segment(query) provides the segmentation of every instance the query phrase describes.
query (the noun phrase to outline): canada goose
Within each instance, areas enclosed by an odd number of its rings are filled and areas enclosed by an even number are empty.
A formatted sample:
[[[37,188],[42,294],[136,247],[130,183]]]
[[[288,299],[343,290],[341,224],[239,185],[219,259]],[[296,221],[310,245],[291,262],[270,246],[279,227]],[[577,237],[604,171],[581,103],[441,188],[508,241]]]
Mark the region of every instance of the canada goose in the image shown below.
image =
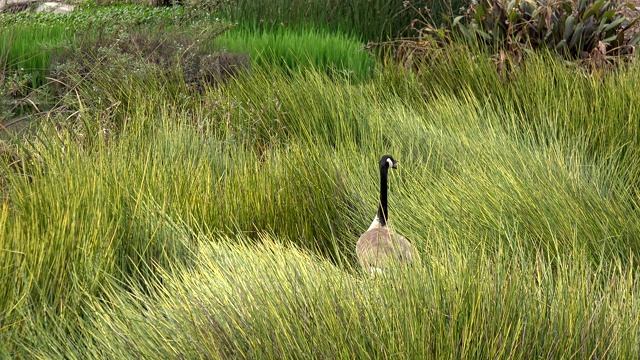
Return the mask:
[[[417,261],[417,255],[415,249],[410,242],[405,239],[402,235],[391,231],[387,225],[388,219],[388,182],[387,177],[389,168],[397,169],[397,162],[391,155],[384,155],[380,161],[380,196],[377,214],[367,231],[361,235],[356,245],[356,252],[361,265],[373,275],[375,272],[379,272],[395,263],[409,263]]]

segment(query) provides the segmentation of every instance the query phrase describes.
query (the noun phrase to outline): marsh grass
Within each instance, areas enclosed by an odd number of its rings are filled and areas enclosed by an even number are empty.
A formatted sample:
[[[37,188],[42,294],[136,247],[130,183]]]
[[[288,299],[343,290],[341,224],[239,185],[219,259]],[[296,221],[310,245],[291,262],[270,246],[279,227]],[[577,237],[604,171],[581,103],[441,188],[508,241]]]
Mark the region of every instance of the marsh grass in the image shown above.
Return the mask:
[[[556,268],[550,268],[542,257],[531,263],[490,251],[471,257],[446,247],[447,239],[435,238],[430,239],[444,246],[425,255],[424,266],[407,273],[391,273],[371,280],[293,246],[283,245],[280,239],[263,234],[259,244],[242,237],[201,238],[201,246],[193,247],[196,261],[189,267],[177,267],[157,273],[164,281],[149,294],[146,285],[124,292],[115,284],[107,285],[107,301],[88,304],[91,314],[81,325],[82,332],[59,342],[55,333],[39,337],[39,349],[51,349],[75,357],[108,353],[115,358],[150,357],[297,359],[301,357],[324,358],[348,357],[383,358],[392,356],[454,358],[528,358],[635,357],[636,351],[638,314],[637,287],[632,275],[615,266],[593,269],[580,254],[572,254]],[[35,354],[46,357],[49,351],[35,350]],[[81,350],[72,344],[83,344]]]
[[[77,127],[65,128],[44,122],[35,136],[15,145],[29,177],[3,166],[6,200],[0,210],[0,278],[1,337],[3,353],[13,357],[126,358],[214,357],[298,358],[310,354],[315,357],[522,358],[636,358],[638,338],[637,263],[640,221],[635,202],[635,175],[640,165],[633,149],[615,153],[637,135],[636,107],[628,102],[637,93],[640,80],[633,69],[593,80],[540,54],[511,80],[489,72],[491,61],[458,52],[416,76],[385,69],[365,81],[354,82],[315,70],[288,71],[262,67],[223,86],[208,88],[204,94],[189,93],[160,77],[77,88]],[[377,161],[382,153],[392,153],[402,164],[390,177],[391,224],[421,251],[422,268],[369,281],[355,265],[354,242],[375,216],[378,176]],[[108,136],[102,129],[110,120],[119,124]],[[609,118],[617,127],[604,127]]]
[[[301,68],[312,68],[342,75],[348,75],[354,78],[361,79],[366,78],[372,74],[375,66],[375,60],[372,56],[362,49],[363,44],[354,37],[348,36],[338,32],[319,29],[303,28],[294,29],[282,26],[267,30],[263,29],[253,29],[247,26],[237,25],[236,27],[228,31],[215,41],[216,45],[232,52],[248,52],[253,60],[262,67],[285,68],[295,71]]]
[[[462,6],[462,2],[452,1],[407,1],[375,0],[371,1],[363,0],[335,1],[305,0],[306,1],[284,0],[268,1],[234,0],[220,3],[219,12],[233,21],[244,23],[256,28],[276,28],[282,25],[295,28],[313,26],[323,29],[337,29],[363,41],[382,41],[405,34],[414,19],[425,20],[441,21],[444,15],[450,15]],[[429,8],[429,12],[425,11],[425,7]]]
[[[45,78],[48,71],[51,56],[54,47],[61,45],[64,41],[68,40],[74,35],[62,26],[44,26],[37,24],[32,24],[27,26],[5,27],[1,27],[0,48],[0,70],[3,74],[12,73],[19,77],[29,76],[29,82],[27,88],[35,88],[41,86],[46,82]]]

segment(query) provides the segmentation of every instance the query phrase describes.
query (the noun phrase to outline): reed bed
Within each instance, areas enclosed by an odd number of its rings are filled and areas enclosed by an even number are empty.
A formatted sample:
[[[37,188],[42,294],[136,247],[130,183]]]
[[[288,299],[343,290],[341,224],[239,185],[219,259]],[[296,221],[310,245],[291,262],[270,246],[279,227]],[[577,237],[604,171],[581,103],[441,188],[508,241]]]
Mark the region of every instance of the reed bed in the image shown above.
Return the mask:
[[[286,70],[256,66],[250,74],[200,93],[175,85],[173,79],[135,76],[125,81],[78,85],[73,116],[45,119],[34,133],[9,145],[22,161],[21,172],[4,160],[2,178],[3,204],[0,208],[0,349],[2,356],[24,358],[298,358],[302,357],[423,358],[638,358],[638,269],[640,215],[637,210],[637,105],[631,101],[640,89],[637,66],[597,78],[572,69],[544,54],[534,56],[510,79],[499,78],[487,56],[455,51],[416,75],[387,68],[360,82],[312,69]],[[386,152],[400,160],[400,169],[390,175],[390,213],[392,226],[412,241],[421,253],[422,265],[410,272],[395,272],[370,280],[356,265],[354,243],[376,213],[379,156]]]
[[[219,3],[219,13],[235,22],[239,22],[254,28],[271,29],[284,25],[295,28],[313,26],[323,29],[339,30],[363,41],[382,41],[402,35],[410,34],[412,20],[441,22],[445,17],[450,16],[459,10],[463,3],[459,1],[429,1],[411,0],[407,1],[377,0],[322,1],[318,0],[306,0],[302,1],[288,0],[267,1],[263,0],[254,1],[248,0],[232,0]]]
[[[354,79],[363,79],[371,76],[376,65],[375,58],[363,49],[363,44],[354,37],[345,35],[340,32],[308,28],[295,29],[284,27],[269,30],[261,29],[253,29],[244,25],[238,25],[215,40],[215,46],[222,50],[239,53],[248,53],[255,63],[264,68],[283,68],[295,71],[301,68],[314,68],[343,76],[349,76]]]

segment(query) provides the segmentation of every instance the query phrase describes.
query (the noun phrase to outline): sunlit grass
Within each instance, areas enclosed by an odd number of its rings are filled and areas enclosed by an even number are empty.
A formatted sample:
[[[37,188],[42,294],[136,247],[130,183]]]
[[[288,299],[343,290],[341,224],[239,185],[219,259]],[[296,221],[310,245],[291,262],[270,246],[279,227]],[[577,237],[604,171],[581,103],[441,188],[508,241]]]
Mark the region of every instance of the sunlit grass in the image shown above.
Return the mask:
[[[0,290],[2,349],[7,356],[144,358],[211,357],[299,358],[307,354],[317,357],[513,358],[638,357],[637,259],[640,218],[636,208],[635,176],[640,166],[632,144],[638,126],[636,107],[628,101],[640,88],[637,72],[621,72],[596,82],[543,56],[533,59],[511,81],[492,74],[489,60],[459,53],[416,77],[388,70],[357,83],[316,70],[289,71],[258,67],[243,77],[200,94],[188,92],[159,77],[79,86],[75,112],[76,127],[57,127],[44,122],[34,136],[11,145],[23,158],[25,175],[3,166],[4,203],[0,211]],[[393,227],[412,241],[421,253],[422,268],[371,281],[355,266],[354,243],[376,213],[379,156],[386,152],[400,160],[400,168],[390,175],[390,214]],[[118,123],[114,129],[104,130],[107,122]]]
[[[571,253],[556,267],[551,267],[542,256],[530,262],[499,252],[489,251],[470,256],[448,246],[446,238],[433,237],[430,241],[440,246],[425,255],[423,265],[408,273],[392,273],[376,279],[369,279],[295,247],[282,245],[281,239],[262,234],[259,246],[244,237],[200,237],[201,246],[193,246],[195,260],[192,265],[157,272],[156,277],[126,291],[115,283],[107,285],[106,301],[87,303],[91,314],[71,336],[60,342],[56,333],[34,337],[34,353],[45,357],[53,351],[75,357],[108,353],[112,358],[151,357],[296,359],[301,357],[326,358],[346,357],[381,358],[396,356],[423,358],[513,358],[636,357],[638,314],[637,286],[633,274],[613,265],[593,268],[579,253]]]

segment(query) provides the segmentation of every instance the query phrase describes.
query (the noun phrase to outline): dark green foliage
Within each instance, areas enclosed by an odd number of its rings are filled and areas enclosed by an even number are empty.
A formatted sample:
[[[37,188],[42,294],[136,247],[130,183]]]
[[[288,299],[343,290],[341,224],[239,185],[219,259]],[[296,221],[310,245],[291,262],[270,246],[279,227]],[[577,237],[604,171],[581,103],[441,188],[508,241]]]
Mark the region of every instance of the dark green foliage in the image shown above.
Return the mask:
[[[366,41],[380,41],[406,34],[412,23],[415,19],[423,20],[431,17],[438,23],[443,14],[450,16],[454,10],[458,9],[465,2],[458,0],[449,1],[417,0],[400,1],[396,0],[275,0],[231,0],[220,2],[220,12],[234,21],[245,23],[251,23],[257,27],[273,28],[282,25],[297,27],[301,26],[305,27],[312,26],[323,28],[339,29],[351,35],[357,36]]]
[[[451,28],[469,41],[482,43],[495,50],[504,51],[512,55],[521,56],[524,51],[529,50],[547,49],[557,52],[566,59],[589,59],[602,62],[613,56],[627,56],[634,54],[634,48],[639,38],[638,33],[630,37],[629,30],[639,19],[626,19],[622,10],[623,6],[636,10],[629,2],[618,6],[613,1],[599,0],[583,0],[575,1],[565,0],[550,2],[543,0],[481,0],[476,4],[471,5],[466,16],[458,16],[451,22]]]

